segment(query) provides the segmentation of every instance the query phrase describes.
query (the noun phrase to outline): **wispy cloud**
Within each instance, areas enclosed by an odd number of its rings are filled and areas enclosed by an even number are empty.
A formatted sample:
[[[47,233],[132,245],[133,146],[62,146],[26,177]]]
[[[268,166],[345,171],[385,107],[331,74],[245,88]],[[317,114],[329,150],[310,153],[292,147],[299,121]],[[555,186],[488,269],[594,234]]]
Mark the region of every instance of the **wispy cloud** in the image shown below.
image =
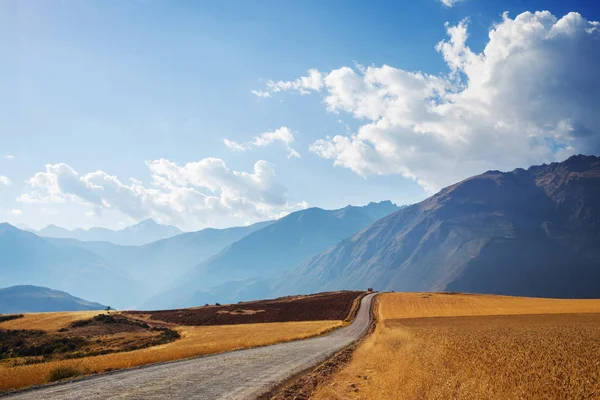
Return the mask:
[[[453,6],[462,1],[465,1],[463,0],[440,0],[441,3],[445,6],[449,8],[453,7]]]
[[[0,184],[6,185],[10,185],[12,183],[10,179],[8,177],[1,175],[0,176]]]
[[[239,143],[225,138],[224,140],[223,138],[223,142],[228,149],[235,151],[239,151],[243,152],[243,151],[247,150],[247,147]]]
[[[268,91],[252,90],[251,93],[259,97],[261,97],[266,98],[271,96],[271,95]]]
[[[252,141],[245,143],[241,143],[227,139],[223,139],[225,146],[234,151],[245,151],[255,147],[264,147],[276,142],[283,142],[288,152],[287,158],[302,158],[296,150],[291,147],[291,143],[295,140],[292,131],[287,127],[283,126],[276,130],[265,132],[253,138]]]
[[[13,155],[7,155],[6,154],[5,159],[11,160],[15,159],[15,156]]]

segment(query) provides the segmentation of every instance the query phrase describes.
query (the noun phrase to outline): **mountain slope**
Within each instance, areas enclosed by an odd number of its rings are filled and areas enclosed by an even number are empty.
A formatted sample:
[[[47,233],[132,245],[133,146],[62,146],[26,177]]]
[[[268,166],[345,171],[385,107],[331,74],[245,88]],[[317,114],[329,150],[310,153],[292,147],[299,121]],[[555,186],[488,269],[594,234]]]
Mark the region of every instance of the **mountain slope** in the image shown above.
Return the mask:
[[[46,238],[50,243],[83,248],[100,256],[107,261],[115,268],[137,278],[141,282],[145,284],[149,293],[164,289],[166,285],[170,284],[178,277],[199,263],[210,258],[226,247],[247,235],[270,224],[271,221],[257,223],[249,226],[223,229],[214,229],[210,228],[195,232],[189,232],[157,241],[141,246],[122,246],[107,242],[86,242],[73,239],[66,239]]]
[[[324,210],[317,208],[311,208],[293,213],[253,233],[234,243],[210,259],[196,266],[180,280],[175,289],[162,294],[146,305],[150,308],[191,305],[186,301],[179,303],[171,299],[194,298],[197,302],[203,298],[190,295],[200,289],[220,285],[226,282],[273,275],[285,272],[303,260],[317,254],[341,240],[361,230],[377,219],[398,209],[392,202],[372,203],[363,207],[348,206],[338,210]]]
[[[20,230],[7,223],[0,223],[0,286],[4,287],[24,284],[31,285],[48,286],[69,292],[76,296],[106,302],[113,306],[121,308],[134,304],[141,294],[142,287],[139,283],[126,274],[116,271],[101,257],[85,249],[71,246],[56,246],[30,232]]]
[[[34,233],[44,237],[63,238],[70,238],[82,241],[104,241],[122,245],[137,246],[146,244],[154,241],[171,237],[182,233],[179,229],[173,226],[162,225],[157,223],[152,219],[148,219],[137,224],[117,231],[99,227],[95,227],[88,230],[82,229],[69,230],[54,225],[50,225]]]
[[[279,293],[374,287],[379,290],[419,291],[442,290],[493,293],[513,295],[554,297],[600,297],[600,158],[591,156],[574,156],[563,162],[517,170],[510,172],[489,171],[446,188],[422,202],[403,209],[378,221],[363,231],[294,268],[278,288]]]
[[[0,314],[39,312],[74,311],[95,310],[101,310],[107,307],[98,303],[90,302],[77,297],[72,296],[66,292],[50,289],[45,287],[26,285],[21,285],[4,288],[0,288]]]

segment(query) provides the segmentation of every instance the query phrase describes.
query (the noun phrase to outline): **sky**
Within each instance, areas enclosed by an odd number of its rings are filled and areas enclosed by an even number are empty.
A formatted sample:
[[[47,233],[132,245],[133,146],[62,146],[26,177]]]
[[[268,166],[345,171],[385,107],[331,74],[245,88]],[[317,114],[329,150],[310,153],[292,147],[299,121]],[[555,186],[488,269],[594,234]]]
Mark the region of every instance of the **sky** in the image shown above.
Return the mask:
[[[51,223],[69,228],[99,226],[117,229],[147,218],[188,230],[241,225],[279,217],[306,207],[337,208],[386,199],[402,205],[418,202],[448,185],[490,169],[506,170],[562,160],[575,153],[600,155],[600,78],[600,7],[591,1],[486,1],[482,0],[356,1],[115,1],[56,1],[0,0],[0,182],[0,220],[38,229]]]

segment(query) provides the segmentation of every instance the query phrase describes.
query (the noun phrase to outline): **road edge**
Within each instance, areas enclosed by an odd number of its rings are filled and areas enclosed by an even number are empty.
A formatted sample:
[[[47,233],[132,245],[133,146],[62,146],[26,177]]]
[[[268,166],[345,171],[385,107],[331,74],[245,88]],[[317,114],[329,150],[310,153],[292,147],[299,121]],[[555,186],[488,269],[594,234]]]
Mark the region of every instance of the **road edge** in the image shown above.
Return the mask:
[[[380,293],[376,293],[371,302],[370,312],[371,320],[369,326],[363,335],[345,348],[337,352],[323,361],[291,376],[278,384],[267,392],[257,397],[257,400],[288,400],[309,399],[311,394],[320,386],[329,382],[333,375],[350,362],[357,347],[373,333],[378,321],[378,315],[377,310],[379,306]]]

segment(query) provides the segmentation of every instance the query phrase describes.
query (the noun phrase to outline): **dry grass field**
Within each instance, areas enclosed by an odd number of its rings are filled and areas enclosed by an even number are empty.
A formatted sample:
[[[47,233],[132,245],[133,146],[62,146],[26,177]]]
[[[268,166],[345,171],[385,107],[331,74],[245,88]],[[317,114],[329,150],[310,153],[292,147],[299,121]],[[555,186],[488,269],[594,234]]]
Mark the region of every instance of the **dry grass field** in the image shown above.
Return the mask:
[[[12,320],[0,323],[0,329],[16,329],[39,330],[49,330],[47,331],[57,330],[73,322],[80,320],[88,319],[102,313],[102,311],[79,311],[75,312],[59,312],[37,313],[24,314],[22,318]]]
[[[331,381],[319,388],[312,398],[317,399],[564,399],[600,399],[600,300],[557,300],[457,294],[391,293],[380,296],[378,311],[379,322],[375,332],[356,351],[352,361],[335,375]]]
[[[181,339],[167,344],[133,351],[109,354],[76,359],[51,361],[42,363],[12,367],[6,362],[0,364],[0,391],[4,391],[44,383],[52,372],[58,368],[70,367],[78,374],[87,374],[117,369],[127,368],[159,362],[181,359],[185,358],[277,343],[319,335],[342,325],[342,321],[307,321],[305,322],[290,322],[240,325],[184,327],[175,328],[181,335]],[[55,329],[63,326],[54,325]]]

